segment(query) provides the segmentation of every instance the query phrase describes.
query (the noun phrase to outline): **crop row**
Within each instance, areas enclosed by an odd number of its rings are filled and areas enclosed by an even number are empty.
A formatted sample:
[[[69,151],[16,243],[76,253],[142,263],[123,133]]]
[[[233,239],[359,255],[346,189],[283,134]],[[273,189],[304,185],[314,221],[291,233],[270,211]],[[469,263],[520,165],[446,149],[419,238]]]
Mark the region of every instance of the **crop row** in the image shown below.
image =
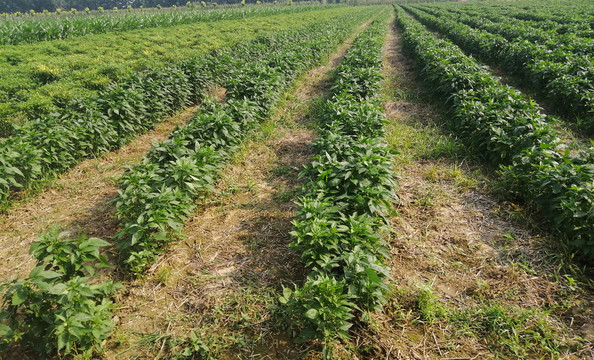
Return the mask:
[[[540,22],[551,22],[567,26],[567,32],[572,31],[586,29],[585,26],[589,26],[591,30],[594,29],[594,11],[590,2],[576,2],[576,6],[558,7],[561,3],[555,3],[547,2],[546,4],[536,2],[530,6],[526,6],[520,11],[510,12],[509,15],[521,20]],[[589,9],[589,13],[584,11]],[[566,1],[565,5],[569,4]],[[506,14],[505,10],[503,13]]]
[[[119,181],[121,191],[117,201],[118,214],[124,223],[117,245],[131,269],[138,270],[163,249],[164,245],[178,235],[184,218],[193,206],[193,196],[208,191],[223,161],[234,150],[249,131],[271,111],[281,92],[292,79],[309,67],[318,62],[352,31],[353,27],[371,13],[364,12],[354,15],[347,15],[296,30],[260,38],[235,49],[229,49],[195,61],[194,66],[206,67],[216,80],[227,86],[227,98],[225,103],[220,104],[210,99],[205,100],[201,110],[185,127],[176,129],[168,140],[155,144],[149,153],[138,165],[131,168]],[[122,288],[121,284],[94,279],[95,270],[108,266],[106,259],[100,255],[100,248],[110,245],[103,240],[83,237],[73,238],[55,229],[33,244],[30,251],[37,260],[37,266],[25,280],[4,282],[0,287],[3,294],[3,308],[0,312],[0,351],[4,351],[17,342],[45,356],[76,354],[89,358],[102,350],[102,343],[109,335],[114,325],[111,312],[115,306],[111,298]]]
[[[241,19],[176,25],[166,28],[145,28],[28,44],[0,46],[0,137],[8,137],[11,133],[9,125],[18,125],[45,114],[60,111],[74,98],[95,97],[113,82],[118,82],[130,74],[166,67],[184,60],[207,54],[214,49],[252,40],[260,35],[291,29],[346,13],[362,11],[361,7],[314,7],[307,11],[295,13],[283,13],[272,16],[265,11],[256,16]],[[6,129],[1,129],[4,122]]]
[[[592,165],[594,150],[590,148],[574,156],[564,146],[535,103],[525,99],[518,91],[503,85],[482,66],[462,52],[460,48],[445,40],[437,38],[415,20],[408,17],[402,8],[396,7],[397,23],[403,30],[404,48],[417,60],[422,76],[447,102],[454,116],[450,124],[456,133],[472,149],[490,163],[500,167],[501,185],[510,195],[535,205],[543,219],[559,234],[561,239],[569,243],[582,259],[590,262],[594,261],[594,169]]]
[[[175,25],[235,19],[258,16],[268,16],[286,13],[293,13],[326,8],[330,6],[308,5],[295,6],[253,7],[231,9],[211,10],[164,11],[148,13],[135,13],[131,14],[119,13],[62,17],[40,17],[27,19],[17,18],[0,21],[0,45],[11,45],[61,39],[72,37],[111,32],[127,31],[141,28],[170,27]]]
[[[320,134],[314,145],[317,155],[301,174],[309,180],[298,200],[299,208],[294,224],[292,249],[300,253],[306,267],[311,270],[303,285],[294,289],[285,288],[281,299],[288,324],[299,332],[298,340],[315,338],[329,343],[337,339],[348,338],[348,329],[352,326],[355,313],[359,313],[364,321],[369,320],[369,311],[380,310],[385,303],[389,270],[383,261],[390,256],[384,238],[387,232],[387,217],[391,214],[392,204],[396,199],[392,154],[383,140],[385,119],[378,96],[381,78],[382,44],[386,30],[385,17],[375,21],[356,40],[336,71],[331,97],[327,102],[320,118]]]
[[[443,17],[449,20],[455,20],[496,35],[500,35],[510,41],[520,40],[526,40],[539,45],[553,52],[549,57],[564,60],[566,56],[562,53],[572,53],[582,56],[590,54],[594,40],[593,39],[577,37],[575,33],[567,33],[559,34],[533,27],[529,24],[518,21],[513,21],[508,18],[497,16],[495,20],[491,20],[488,15],[484,14],[469,15],[463,12],[448,11],[437,7],[425,6],[420,8],[439,17]]]
[[[594,29],[594,9],[590,1],[560,1],[556,2],[542,1],[527,1],[515,3],[516,6],[510,6],[502,7],[497,4],[492,4],[492,12],[498,12],[505,16],[512,17],[522,20],[526,20],[538,22],[553,22],[565,25],[579,25],[581,29],[587,26]],[[476,8],[483,8],[479,6]]]
[[[560,113],[576,115],[578,124],[587,132],[591,134],[594,129],[594,67],[588,57],[570,51],[577,50],[569,45],[565,48],[562,46],[553,53],[545,46],[538,45],[524,40],[507,40],[503,37],[450,20],[445,14],[437,12],[440,16],[434,16],[406,6],[407,11],[412,12],[422,23],[446,35],[462,48],[479,56],[482,60],[500,66],[510,73],[521,76],[524,84],[545,97]]]
[[[102,343],[109,335],[114,325],[111,311],[116,307],[111,298],[123,288],[121,284],[110,281],[98,282],[94,277],[96,270],[109,266],[106,259],[100,254],[100,249],[110,245],[101,239],[81,237],[73,238],[67,233],[61,233],[56,228],[49,233],[42,235],[40,240],[31,245],[30,252],[36,260],[36,266],[25,280],[7,281],[0,283],[2,309],[0,309],[0,353],[5,354],[15,343],[19,343],[44,358],[52,358],[57,354],[77,354],[83,358],[91,358],[93,353],[101,351]],[[19,355],[12,354],[16,358],[22,358],[23,348],[17,350]]]
[[[14,193],[24,190],[73,166],[83,159],[99,155],[107,151],[118,148],[136,135],[151,128],[154,124],[173,112],[199,100],[205,85],[213,76],[222,76],[214,73],[203,63],[213,56],[207,55],[198,58],[182,61],[175,66],[138,74],[129,75],[126,79],[111,85],[96,97],[74,100],[64,109],[40,116],[23,125],[14,136],[0,143],[0,203],[6,204]],[[227,76],[233,75],[233,69],[229,69]]]
[[[96,99],[83,99],[74,101],[66,108],[58,112],[44,115],[25,124],[19,131],[17,135],[0,143],[0,202],[6,203],[14,192],[26,189],[43,180],[65,171],[75,165],[83,159],[99,155],[110,150],[118,148],[140,133],[149,129],[157,122],[176,111],[199,99],[206,82],[206,77],[199,61],[186,61],[176,66],[132,76],[125,80],[111,86]]]
[[[546,11],[546,16],[542,13],[535,12],[534,9],[529,11],[524,9],[508,8],[497,5],[495,6],[456,7],[440,6],[440,8],[456,14],[462,14],[489,20],[495,22],[510,24],[514,29],[516,26],[533,28],[537,34],[546,34],[547,31],[550,36],[569,34],[574,34],[579,37],[592,38],[594,34],[591,21],[594,21],[594,17],[579,13],[579,11],[585,9],[585,4],[580,8],[572,9],[560,8],[564,16],[555,16]]]
[[[193,208],[196,197],[209,191],[223,162],[241,142],[248,132],[257,126],[258,122],[265,118],[281,92],[298,74],[319,61],[325,54],[339,44],[360,18],[343,17],[313,25],[299,31],[284,32],[274,36],[262,38],[230,51],[218,53],[209,58],[206,67],[216,74],[222,74],[221,85],[227,89],[225,104],[208,104],[184,127],[173,132],[169,139],[155,145],[141,163],[131,168],[119,181],[120,192],[116,200],[118,216],[122,224],[117,245],[124,262],[134,274],[140,275],[156,256],[166,248],[168,243],[179,238],[184,219]]]

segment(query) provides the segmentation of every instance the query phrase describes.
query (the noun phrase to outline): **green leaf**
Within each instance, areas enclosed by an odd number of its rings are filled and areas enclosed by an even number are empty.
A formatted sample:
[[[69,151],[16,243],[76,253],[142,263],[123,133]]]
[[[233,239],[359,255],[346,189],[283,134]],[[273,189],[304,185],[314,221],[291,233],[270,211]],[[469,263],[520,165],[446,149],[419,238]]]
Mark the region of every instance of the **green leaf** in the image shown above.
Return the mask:
[[[12,297],[11,302],[13,306],[17,306],[23,303],[27,300],[28,296],[27,297],[27,292],[22,287],[17,289],[14,293]]]
[[[306,317],[313,320],[314,319],[317,317],[318,313],[318,311],[317,310],[312,308],[313,309],[309,309],[305,314]]]
[[[5,170],[9,171],[13,171],[12,172],[17,174],[21,176],[25,176],[24,175],[21,170],[15,167],[9,167]]]
[[[365,271],[370,280],[376,283],[380,283],[381,281],[381,280],[378,276],[376,271],[371,268],[366,268]]]
[[[57,347],[58,352],[64,348],[65,348],[69,338],[68,333],[64,332],[63,332],[58,335],[58,349]]]
[[[144,233],[143,234],[142,230],[138,230],[140,231],[136,231],[132,236],[130,245],[132,246],[136,244],[142,237]]]
[[[68,329],[68,333],[72,335],[78,339],[82,339],[80,338],[84,335],[84,331],[83,329],[79,327],[69,326]]]
[[[54,271],[46,270],[48,271],[43,271],[38,274],[41,277],[45,279],[52,279],[57,278],[63,276],[63,274],[58,273]]]
[[[106,247],[111,245],[110,243],[104,240],[97,238],[89,238],[81,244],[81,247],[93,246],[98,247]]]
[[[0,336],[2,337],[7,336],[11,331],[12,333],[12,329],[8,326],[4,324],[0,324]]]
[[[59,283],[55,285],[48,288],[50,289],[46,290],[51,294],[58,295],[62,295],[66,293],[68,288],[68,286],[64,283]]]

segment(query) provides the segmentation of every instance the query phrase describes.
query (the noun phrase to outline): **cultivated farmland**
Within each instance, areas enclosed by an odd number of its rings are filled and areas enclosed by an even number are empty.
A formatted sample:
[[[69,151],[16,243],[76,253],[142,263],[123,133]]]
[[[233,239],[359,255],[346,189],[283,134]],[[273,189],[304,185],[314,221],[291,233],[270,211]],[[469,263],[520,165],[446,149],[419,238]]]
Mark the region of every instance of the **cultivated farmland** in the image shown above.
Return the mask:
[[[519,358],[582,359],[594,356],[594,154],[591,138],[594,127],[592,56],[594,6],[586,1],[408,2],[385,5],[257,4],[217,9],[190,3],[181,8],[4,15],[0,29],[0,255],[1,259],[0,359],[77,358],[120,359],[474,359]]]

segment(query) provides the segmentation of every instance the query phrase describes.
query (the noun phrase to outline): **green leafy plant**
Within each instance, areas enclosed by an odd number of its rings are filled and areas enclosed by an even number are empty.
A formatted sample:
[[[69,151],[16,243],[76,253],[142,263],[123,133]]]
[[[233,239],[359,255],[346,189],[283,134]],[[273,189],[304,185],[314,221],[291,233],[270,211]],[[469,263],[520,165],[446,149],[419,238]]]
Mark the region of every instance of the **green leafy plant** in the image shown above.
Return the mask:
[[[579,126],[589,133],[594,130],[592,115],[594,111],[594,96],[591,90],[594,68],[589,60],[584,60],[591,48],[591,40],[563,35],[553,35],[549,32],[537,30],[530,26],[515,23],[507,17],[492,15],[489,10],[468,15],[464,12],[453,13],[435,6],[427,7],[409,6],[405,8],[412,13],[424,24],[450,37],[456,44],[487,62],[500,66],[512,74],[520,76],[526,85],[543,96],[561,114],[570,114],[580,121]],[[498,21],[491,21],[494,17]]]
[[[328,342],[337,339],[349,339],[348,330],[352,325],[353,311],[357,305],[351,302],[353,296],[346,294],[344,282],[324,274],[315,274],[309,276],[303,287],[292,290],[288,288],[283,288],[283,295],[280,299],[281,304],[285,305],[285,315],[288,323],[291,323],[293,327],[302,329],[296,337],[296,342],[302,342],[311,339],[321,339]]]
[[[259,122],[267,116],[283,90],[297,74],[318,61],[324,54],[324,49],[337,45],[337,35],[345,37],[351,22],[339,27],[334,19],[299,30],[262,38],[228,51],[215,54],[201,62],[188,64],[188,66],[206,66],[213,72],[212,81],[221,83],[227,90],[225,104],[217,104],[213,99],[204,99],[201,111],[182,128],[176,129],[167,140],[155,144],[141,163],[131,168],[119,181],[119,195],[116,200],[117,214],[122,224],[116,247],[120,252],[122,261],[132,273],[140,277],[146,268],[166,249],[169,243],[180,238],[184,221],[194,206],[194,199],[204,195],[213,190],[213,184],[223,163],[238,147],[247,134],[255,128]],[[141,94],[130,88],[121,89],[131,94],[123,104],[107,100],[108,105],[122,114],[120,122],[123,126],[137,115],[122,105],[133,102],[134,96],[141,98]],[[314,38],[316,43],[324,41],[324,47],[311,47]],[[196,75],[196,82],[206,84],[202,77]],[[260,58],[261,62],[253,61]]]
[[[149,129],[167,116],[191,103],[199,103],[207,86],[216,80],[241,96],[258,96],[252,101],[265,102],[274,101],[277,92],[271,90],[277,86],[284,86],[324,48],[310,44],[310,48],[287,44],[286,51],[271,54],[266,58],[257,54],[244,43],[241,48],[227,49],[219,52],[232,59],[227,65],[211,54],[187,59],[166,67],[153,69],[147,65],[140,66],[138,73],[134,73],[127,64],[109,66],[101,70],[93,69],[86,80],[74,80],[60,61],[53,65],[38,66],[24,74],[13,74],[13,70],[0,67],[0,72],[9,71],[11,81],[1,82],[0,114],[7,119],[17,111],[31,115],[31,119],[17,126],[8,120],[0,122],[0,132],[5,131],[11,138],[0,142],[0,204],[5,207],[24,190],[36,187],[40,182],[68,169],[82,160],[118,148],[135,136]],[[245,14],[245,10],[238,10],[237,17],[280,14],[285,12],[305,11],[312,8],[306,6],[288,10],[261,9]],[[214,11],[193,13],[207,14],[203,21],[236,17],[235,9],[229,13]],[[62,94],[53,96],[34,91],[41,82]],[[249,66],[254,78],[263,77],[257,84],[248,76],[235,70],[240,66]],[[106,20],[100,16],[69,17],[62,19],[51,18],[53,22],[76,18],[82,21]],[[15,64],[23,63],[24,59],[16,52],[7,55],[8,63]],[[245,59],[260,58],[264,61],[247,61],[231,55],[235,50],[244,52]],[[269,39],[262,37],[249,45],[255,48],[266,46]],[[169,26],[170,12],[158,23],[153,26]],[[25,156],[24,160],[16,160],[14,153],[26,153],[36,156]],[[239,76],[245,83],[234,82],[230,73]],[[126,18],[134,23],[140,15],[135,13]],[[295,36],[308,33],[302,30],[294,32]],[[87,83],[88,88],[83,89],[81,83]],[[20,97],[15,103],[13,96]],[[24,162],[30,158],[33,162]]]
[[[324,358],[331,356],[331,342],[346,338],[356,316],[366,322],[371,311],[380,311],[387,300],[389,272],[383,262],[388,255],[383,236],[386,229],[386,221],[396,197],[394,192],[396,187],[390,153],[383,141],[385,119],[377,99],[381,77],[381,48],[386,23],[379,19],[358,37],[337,70],[334,81],[333,92],[320,116],[321,128],[319,139],[313,144],[317,154],[301,175],[310,179],[298,201],[299,208],[294,223],[292,249],[298,252],[311,272],[303,285],[292,290],[285,288],[281,301],[283,312],[294,330],[298,332],[297,341],[316,338],[325,342]]]
[[[3,308],[0,314],[0,348],[5,349],[13,343],[17,341],[46,356],[58,354],[79,354],[89,357],[102,350],[102,341],[106,339],[114,325],[111,319],[111,310],[115,307],[110,298],[123,288],[121,284],[110,282],[92,282],[91,278],[97,269],[108,266],[106,260],[100,253],[100,248],[110,245],[101,239],[81,237],[69,238],[69,234],[55,229],[49,233],[41,236],[41,240],[32,245],[30,251],[37,261],[37,265],[25,280],[5,282],[1,286],[3,293]]]
[[[593,148],[587,148],[575,155],[570,154],[537,105],[523,96],[516,90],[504,85],[473,59],[463,54],[460,48],[445,40],[436,38],[416,20],[409,18],[401,8],[396,7],[397,22],[404,30],[403,39],[406,50],[418,60],[422,75],[436,90],[437,94],[446,97],[455,118],[450,125],[470,146],[490,163],[500,168],[501,181],[500,188],[512,198],[534,205],[539,211],[543,220],[561,239],[572,247],[579,258],[590,263],[594,260],[594,202],[592,159]]]

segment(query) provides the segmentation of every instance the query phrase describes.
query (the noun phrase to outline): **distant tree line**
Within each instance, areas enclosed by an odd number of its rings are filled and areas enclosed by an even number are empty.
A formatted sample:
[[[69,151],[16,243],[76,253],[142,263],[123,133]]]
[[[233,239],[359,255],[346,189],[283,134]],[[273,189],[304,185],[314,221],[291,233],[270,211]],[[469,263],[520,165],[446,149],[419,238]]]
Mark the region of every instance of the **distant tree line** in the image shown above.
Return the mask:
[[[0,0],[0,12],[12,13],[17,12],[27,12],[31,10],[38,12],[45,10],[54,11],[57,9],[70,10],[71,8],[82,9],[88,8],[95,9],[100,6],[108,9],[116,6],[120,7],[128,1],[125,0]]]

